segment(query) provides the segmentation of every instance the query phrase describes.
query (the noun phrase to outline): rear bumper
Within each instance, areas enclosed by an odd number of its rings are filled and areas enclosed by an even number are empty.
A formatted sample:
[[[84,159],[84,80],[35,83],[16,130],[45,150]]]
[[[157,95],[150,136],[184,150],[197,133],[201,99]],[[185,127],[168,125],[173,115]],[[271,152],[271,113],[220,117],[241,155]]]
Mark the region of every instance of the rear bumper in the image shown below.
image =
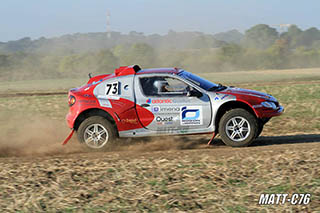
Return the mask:
[[[72,129],[74,125],[75,116],[71,114],[73,113],[69,112],[66,116],[66,120],[69,127],[70,128]]]

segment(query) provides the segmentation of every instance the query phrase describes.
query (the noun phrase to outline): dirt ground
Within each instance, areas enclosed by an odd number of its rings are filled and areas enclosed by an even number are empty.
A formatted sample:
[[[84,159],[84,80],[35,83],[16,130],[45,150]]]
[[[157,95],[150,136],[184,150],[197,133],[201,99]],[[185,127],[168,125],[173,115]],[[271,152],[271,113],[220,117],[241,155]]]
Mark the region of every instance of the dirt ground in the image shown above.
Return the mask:
[[[60,147],[61,153],[56,145],[51,151],[41,152],[20,152],[18,157],[14,157],[14,153],[7,152],[10,157],[0,158],[1,171],[0,180],[0,209],[7,212],[21,211],[26,212],[150,212],[179,212],[183,211],[204,212],[246,212],[250,211],[279,212],[283,211],[292,212],[309,212],[320,211],[320,134],[296,134],[287,136],[267,136],[259,138],[252,146],[245,148],[233,148],[225,146],[220,139],[216,139],[211,147],[206,144],[210,136],[173,137],[169,138],[120,141],[121,145],[114,147],[111,151],[94,153],[85,151],[73,140],[65,147]],[[257,205],[260,193],[312,193],[310,205]]]

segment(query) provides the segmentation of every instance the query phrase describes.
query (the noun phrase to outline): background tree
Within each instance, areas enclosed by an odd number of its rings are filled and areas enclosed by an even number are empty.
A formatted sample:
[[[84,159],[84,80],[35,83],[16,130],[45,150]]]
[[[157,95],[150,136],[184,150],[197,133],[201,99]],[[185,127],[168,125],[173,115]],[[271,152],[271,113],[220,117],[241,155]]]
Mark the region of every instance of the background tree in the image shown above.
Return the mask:
[[[245,32],[244,43],[246,47],[262,49],[266,49],[272,45],[273,45],[276,40],[278,39],[279,35],[275,28],[272,28],[265,24],[258,24],[260,25],[256,25]]]

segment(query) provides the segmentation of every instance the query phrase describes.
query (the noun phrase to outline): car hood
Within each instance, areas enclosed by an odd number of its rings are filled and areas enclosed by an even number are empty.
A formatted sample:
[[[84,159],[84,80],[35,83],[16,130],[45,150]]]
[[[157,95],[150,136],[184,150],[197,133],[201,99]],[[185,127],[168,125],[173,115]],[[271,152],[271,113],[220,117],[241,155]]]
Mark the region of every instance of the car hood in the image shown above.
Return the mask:
[[[252,96],[264,99],[271,101],[276,101],[276,99],[272,96],[266,93],[261,92],[253,90],[247,89],[238,88],[234,87],[227,87],[223,92],[227,94],[234,95],[243,95]]]

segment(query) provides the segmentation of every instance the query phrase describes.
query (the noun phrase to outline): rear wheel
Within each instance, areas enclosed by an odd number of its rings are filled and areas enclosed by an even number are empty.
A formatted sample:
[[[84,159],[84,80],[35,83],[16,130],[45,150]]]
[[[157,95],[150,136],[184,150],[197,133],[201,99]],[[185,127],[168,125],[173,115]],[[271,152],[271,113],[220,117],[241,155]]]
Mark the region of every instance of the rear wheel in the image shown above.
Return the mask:
[[[256,137],[258,129],[258,125],[257,120],[252,114],[247,111],[243,109],[232,109],[223,115],[220,121],[219,126],[219,133],[222,139],[225,144],[230,146],[237,147],[248,146]]]
[[[112,124],[106,119],[100,116],[93,116],[84,120],[80,125],[77,131],[78,140],[89,148],[93,150],[105,150],[109,148],[112,144],[116,138],[116,131]]]

